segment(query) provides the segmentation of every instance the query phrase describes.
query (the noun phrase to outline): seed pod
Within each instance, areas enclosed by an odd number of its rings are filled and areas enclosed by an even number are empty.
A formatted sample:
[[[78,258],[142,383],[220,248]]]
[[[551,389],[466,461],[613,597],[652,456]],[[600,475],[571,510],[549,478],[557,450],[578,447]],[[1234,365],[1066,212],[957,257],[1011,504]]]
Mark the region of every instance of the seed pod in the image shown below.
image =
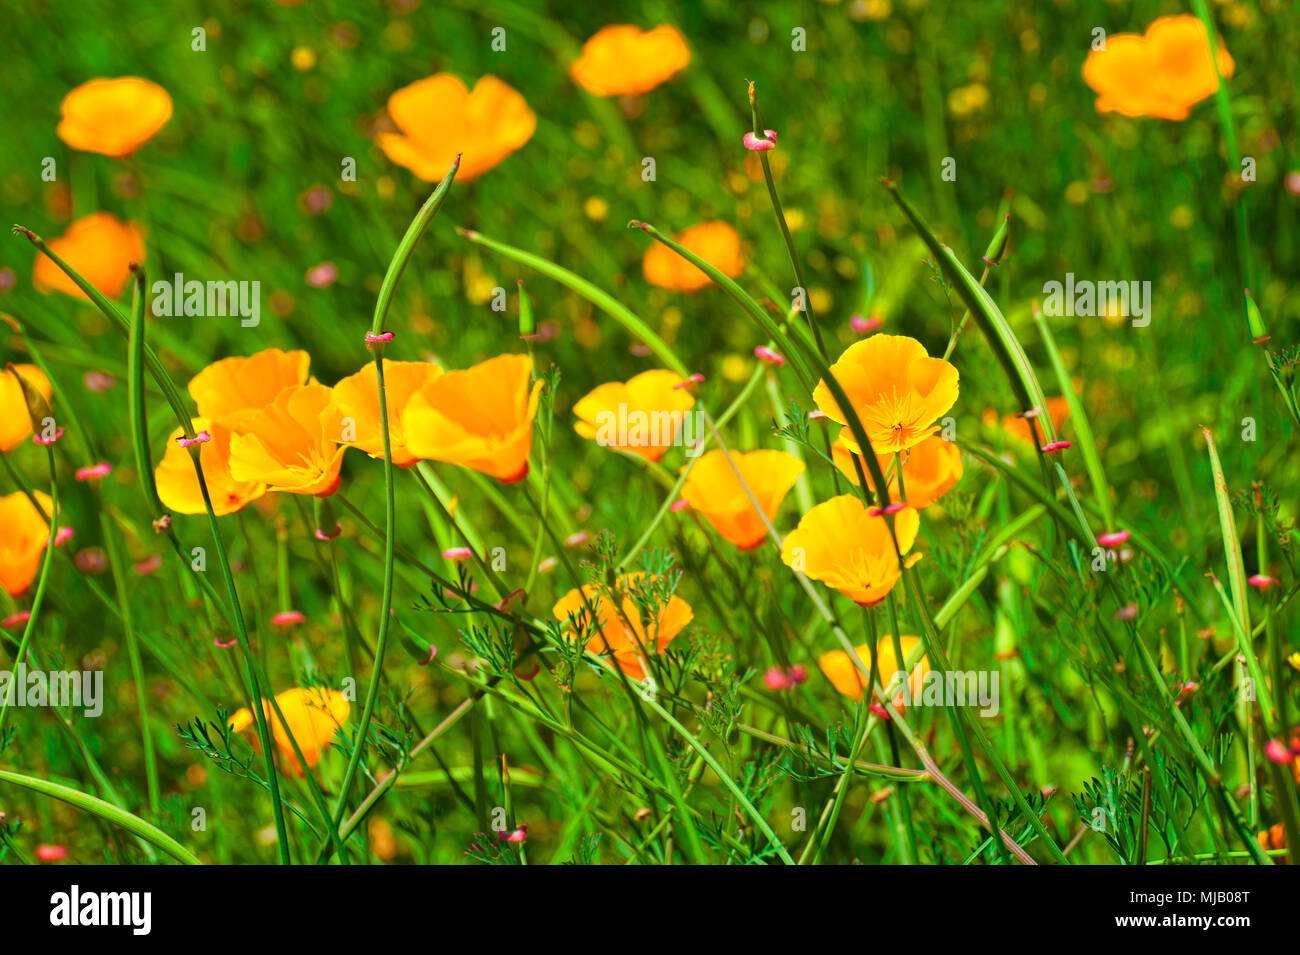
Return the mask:
[[[519,323],[520,337],[525,340],[537,338],[535,317],[533,311],[531,300],[524,289],[523,279],[518,281],[519,309]]]
[[[1260,343],[1270,338],[1261,313],[1248,288],[1244,292],[1249,331],[1254,343]]]
[[[985,262],[991,266],[996,266],[1005,255],[1009,233],[1010,214],[1008,213],[989,244],[983,257]]]

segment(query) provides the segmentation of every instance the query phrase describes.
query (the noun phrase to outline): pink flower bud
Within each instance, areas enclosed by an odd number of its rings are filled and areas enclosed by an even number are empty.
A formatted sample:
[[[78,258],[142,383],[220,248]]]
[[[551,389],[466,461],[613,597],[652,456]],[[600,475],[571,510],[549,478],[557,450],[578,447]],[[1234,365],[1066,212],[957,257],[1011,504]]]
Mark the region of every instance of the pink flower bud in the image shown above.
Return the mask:
[[[751,131],[746,133],[743,138],[744,145],[747,150],[758,152],[768,151],[776,148],[778,134],[775,130],[765,129],[763,138],[758,137]]]
[[[105,477],[111,472],[112,466],[106,462],[101,462],[91,466],[80,468],[75,472],[75,479],[78,481],[85,481]]]
[[[1125,530],[1107,532],[1097,536],[1097,543],[1104,547],[1109,547],[1116,546],[1123,543],[1129,539],[1129,532]]]
[[[271,621],[273,625],[283,627],[305,622],[305,617],[301,612],[294,610],[289,610],[276,613],[273,617]]]
[[[768,363],[778,366],[783,366],[786,360],[778,353],[766,346],[757,346],[754,350],[755,356]]]

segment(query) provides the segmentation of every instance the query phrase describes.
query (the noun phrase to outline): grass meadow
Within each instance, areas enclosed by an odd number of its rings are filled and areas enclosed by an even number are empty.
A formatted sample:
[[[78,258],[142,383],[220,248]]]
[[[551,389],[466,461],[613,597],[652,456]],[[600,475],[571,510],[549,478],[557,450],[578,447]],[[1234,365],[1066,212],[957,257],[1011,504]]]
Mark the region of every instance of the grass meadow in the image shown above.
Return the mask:
[[[0,145],[0,353],[0,862],[22,864],[660,864],[1277,865],[1300,855],[1300,672],[1294,491],[1299,469],[1299,20],[1281,0],[698,2],[667,0],[599,5],[449,0],[173,3],[16,0],[0,40],[7,123]]]

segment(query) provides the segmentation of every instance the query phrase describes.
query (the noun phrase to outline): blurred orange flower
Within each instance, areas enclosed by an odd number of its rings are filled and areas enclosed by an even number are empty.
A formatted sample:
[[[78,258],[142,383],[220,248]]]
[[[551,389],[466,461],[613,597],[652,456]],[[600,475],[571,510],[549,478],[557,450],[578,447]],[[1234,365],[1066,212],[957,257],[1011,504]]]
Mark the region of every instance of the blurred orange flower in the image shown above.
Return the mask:
[[[448,372],[427,383],[408,401],[403,424],[407,449],[418,458],[443,461],[475,470],[511,484],[527,476],[533,424],[543,383],[539,380],[529,387],[533,359],[524,354],[504,354],[465,369]]]
[[[678,387],[684,381],[680,375],[669,370],[655,369],[640,373],[626,382],[613,382],[600,385],[578,401],[572,411],[579,418],[574,428],[581,437],[594,439],[603,446],[614,447],[657,463],[672,445],[682,428],[684,414],[695,405],[694,399],[687,389]]]
[[[955,404],[958,394],[958,371],[946,360],[929,357],[923,345],[908,336],[878,334],[848,346],[830,369],[851,403],[877,455],[891,454],[915,446],[939,429],[934,423]],[[848,420],[824,382],[820,380],[813,393],[814,402],[827,417],[843,426]],[[854,455],[862,453],[849,428],[843,427],[839,438]]]
[[[744,268],[739,233],[726,222],[714,221],[694,225],[673,236],[674,240],[716,268],[730,279],[738,276]],[[711,279],[700,269],[661,243],[655,243],[645,253],[642,264],[644,277],[652,284],[672,291],[695,292],[711,284]]]
[[[214,511],[217,516],[238,512],[250,502],[263,496],[267,489],[260,481],[238,482],[230,473],[231,435],[230,430],[201,417],[194,417],[191,422],[195,432],[207,431],[212,439],[199,447],[200,461]],[[205,504],[189,451],[176,442],[185,433],[178,427],[169,437],[163,458],[155,467],[155,481],[160,499],[169,511],[185,514],[206,514]]]
[[[1095,103],[1097,112],[1117,112],[1130,117],[1145,116],[1179,121],[1187,118],[1193,105],[1215,93],[1220,82],[1215,68],[1225,77],[1233,76],[1235,65],[1221,38],[1216,39],[1217,58],[1212,58],[1207,31],[1203,22],[1193,14],[1160,17],[1150,24],[1144,34],[1117,34],[1106,37],[1104,49],[1090,51],[1083,67],[1083,78],[1098,95]]]
[[[900,662],[896,656],[892,635],[886,634],[878,639],[876,652],[877,677],[883,690],[895,690],[895,706],[902,702],[903,679],[901,675],[906,660],[921,643],[917,636],[899,636],[899,643],[904,659]],[[836,649],[823,654],[819,660],[820,668],[839,693],[856,701],[862,699],[866,678],[847,651]],[[911,699],[920,700],[925,676],[930,670],[928,657],[924,656],[910,672],[908,682]],[[870,644],[864,643],[853,648],[864,666],[871,667]],[[898,683],[891,687],[896,678]]]
[[[37,575],[50,534],[49,524],[40,513],[52,514],[53,502],[49,496],[39,490],[32,493],[42,510],[37,510],[25,493],[19,491],[0,497],[0,585],[12,597],[20,596],[28,590]]]
[[[580,614],[585,606],[590,608],[583,616],[583,630],[574,637],[586,640],[585,650],[597,655],[612,654],[615,662],[626,675],[642,681],[646,675],[644,654],[662,654],[669,644],[693,620],[693,611],[688,603],[675,595],[666,595],[663,578],[640,573],[620,576],[615,592],[604,586],[588,585],[570,591],[553,606],[553,614],[560,621],[568,621]],[[648,626],[643,621],[641,607],[654,614]],[[641,597],[640,607],[633,595]]]
[[[990,408],[985,410],[981,420],[987,427],[994,428],[1000,426],[1005,433],[1018,440],[1035,447],[1041,445],[1046,438],[1041,425],[1016,414],[1004,415],[1000,422],[996,409]],[[1047,413],[1051,420],[1054,433],[1059,437],[1063,425],[1070,415],[1070,407],[1067,399],[1062,396],[1047,398]]]
[[[470,91],[458,77],[448,73],[438,73],[393,92],[387,103],[388,112],[402,133],[379,133],[377,143],[391,161],[407,168],[428,182],[441,181],[458,153],[463,153],[456,181],[467,182],[489,170],[530,140],[536,128],[536,117],[521,94],[494,76],[483,76]]]
[[[73,222],[62,236],[48,240],[48,248],[108,298],[119,298],[130,282],[130,264],[144,262],[145,251],[142,228],[133,223],[123,223],[109,212],[95,212]],[[66,273],[49,258],[43,255],[37,257],[32,279],[36,288],[43,293],[57,291],[83,298],[88,298]]]
[[[63,99],[57,134],[65,143],[75,149],[119,157],[132,153],[156,134],[170,119],[173,111],[172,100],[164,88],[153,82],[136,77],[92,79],[71,90]]]
[[[341,380],[333,387],[333,407],[326,428],[341,443],[358,448],[374,458],[383,459],[384,449],[375,364],[369,361],[358,373]],[[419,459],[407,448],[403,414],[413,395],[442,374],[442,367],[432,361],[404,362],[384,359],[386,402],[391,456],[395,465],[407,468]]]
[[[348,720],[350,706],[344,694],[336,690],[314,687],[309,689],[293,688],[275,696],[275,701],[284,717],[284,723],[279,719],[268,700],[261,701],[264,716],[270,726],[280,766],[295,776],[302,777],[305,771],[295,752],[290,737],[297,742],[308,770],[319,764],[323,751],[329,746],[335,734]],[[256,720],[251,709],[241,708],[230,716],[228,725],[235,732],[253,731]],[[260,753],[260,742],[254,730],[250,735],[252,744]]]
[[[749,550],[761,544],[768,530],[754,504],[756,500],[769,522],[774,520],[783,500],[805,469],[804,463],[795,456],[784,451],[761,450],[729,453],[714,449],[705,454],[693,465],[682,489],[682,495],[692,508],[701,514],[720,535],[742,550]],[[745,487],[753,494],[753,502]]]
[[[823,583],[862,606],[871,606],[883,600],[901,576],[898,552],[907,555],[919,531],[919,514],[915,508],[907,507],[894,515],[898,546],[896,553],[885,516],[873,516],[855,495],[845,494],[819,504],[802,517],[797,528],[785,537],[782,549],[782,560],[787,566]],[[904,558],[906,565],[911,567],[922,555],[916,554]]]
[[[593,95],[604,97],[645,93],[668,80],[689,64],[692,55],[682,35],[674,26],[662,25],[646,32],[633,25],[611,25],[601,29],[584,43],[581,56],[570,68],[570,75],[577,84]]]
[[[220,360],[209,365],[190,380],[188,390],[196,403],[199,415],[218,425],[234,429],[269,405],[284,388],[309,383],[310,354],[301,350],[286,351],[276,348],[269,348],[250,356],[236,356]]]
[[[340,466],[347,446],[337,443],[329,427],[332,394],[328,387],[314,383],[283,388],[269,405],[243,420],[230,439],[230,472],[235,481],[247,483],[263,482],[272,490],[326,497],[338,490]]]
[[[918,509],[932,504],[954,487],[963,475],[963,466],[960,452],[956,444],[936,435],[932,435],[901,454],[904,460],[902,471],[905,502]],[[854,454],[843,440],[838,439],[831,445],[833,463],[856,487],[859,483],[857,471],[853,463]],[[895,467],[894,455],[877,455],[880,468],[887,478],[891,502],[899,500],[897,475],[890,476],[890,469]],[[875,490],[868,467],[862,462],[862,470],[867,480],[868,489]]]
[[[18,446],[33,432],[31,416],[21,383],[8,370],[0,370],[0,452],[9,452]],[[48,403],[52,397],[51,384],[38,366],[27,364],[13,365],[13,370],[42,395]]]

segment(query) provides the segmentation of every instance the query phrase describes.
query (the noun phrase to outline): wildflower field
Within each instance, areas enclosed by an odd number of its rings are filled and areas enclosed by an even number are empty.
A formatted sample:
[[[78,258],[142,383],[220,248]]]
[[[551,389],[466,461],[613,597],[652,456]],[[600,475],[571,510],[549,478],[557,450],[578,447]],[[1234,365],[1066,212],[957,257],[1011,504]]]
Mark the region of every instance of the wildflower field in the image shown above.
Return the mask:
[[[0,40],[7,124],[0,142],[0,352],[0,862],[7,864],[664,864],[1279,865],[1300,859],[1300,581],[1294,525],[1300,458],[1297,256],[1300,252],[1300,17],[1284,0],[651,2],[583,5],[502,0],[229,1],[199,5],[16,0]]]

